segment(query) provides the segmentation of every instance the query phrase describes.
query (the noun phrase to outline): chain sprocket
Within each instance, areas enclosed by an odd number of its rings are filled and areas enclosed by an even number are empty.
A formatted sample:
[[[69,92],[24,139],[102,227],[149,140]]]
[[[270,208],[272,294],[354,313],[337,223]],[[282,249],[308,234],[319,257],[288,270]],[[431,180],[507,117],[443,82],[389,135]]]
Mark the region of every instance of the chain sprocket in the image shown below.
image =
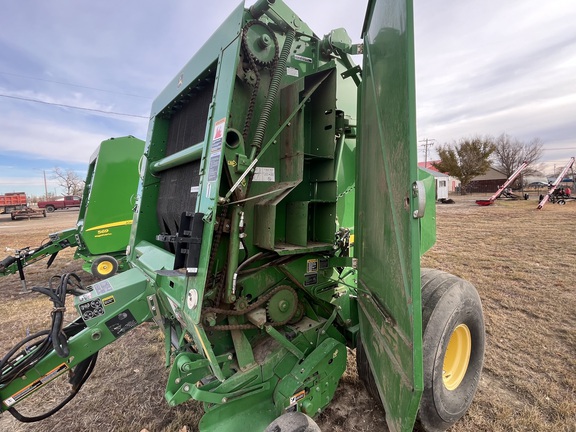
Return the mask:
[[[278,58],[279,52],[278,42],[274,33],[268,25],[260,21],[255,20],[247,23],[243,30],[242,39],[244,48],[246,53],[256,65],[264,67],[272,66]]]
[[[286,288],[275,293],[268,302],[266,309],[269,320],[273,322],[284,322],[292,318],[297,310],[298,303],[298,299],[293,290]]]

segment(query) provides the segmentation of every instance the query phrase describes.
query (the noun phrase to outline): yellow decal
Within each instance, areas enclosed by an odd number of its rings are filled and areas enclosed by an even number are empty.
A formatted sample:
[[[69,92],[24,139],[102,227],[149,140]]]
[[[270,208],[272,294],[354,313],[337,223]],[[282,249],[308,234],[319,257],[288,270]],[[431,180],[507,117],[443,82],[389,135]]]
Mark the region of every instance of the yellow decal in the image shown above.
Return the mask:
[[[114,296],[108,296],[110,297],[103,298],[102,301],[105,306],[109,305],[115,302],[115,300]]]
[[[68,368],[67,364],[63,363],[53,369],[43,376],[34,381],[27,386],[20,390],[16,393],[3,401],[6,407],[10,407],[21,400],[25,398],[66,371]]]
[[[305,390],[303,390],[299,392],[290,397],[289,401],[289,405],[290,407],[296,404],[297,403],[306,396],[306,394]]]
[[[105,232],[99,232],[108,228],[122,226],[132,225],[132,219],[128,220],[125,220],[97,226],[84,230],[86,231],[90,231],[99,230],[98,234],[105,234]]]

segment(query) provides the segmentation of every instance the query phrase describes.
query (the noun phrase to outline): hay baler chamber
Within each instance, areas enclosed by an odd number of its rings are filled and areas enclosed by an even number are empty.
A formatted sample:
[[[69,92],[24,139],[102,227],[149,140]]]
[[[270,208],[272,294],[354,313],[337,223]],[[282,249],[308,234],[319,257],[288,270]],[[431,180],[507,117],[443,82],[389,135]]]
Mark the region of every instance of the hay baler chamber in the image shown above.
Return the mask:
[[[434,243],[434,195],[432,178],[417,177],[412,6],[411,0],[370,1],[363,31],[364,45],[355,45],[341,28],[320,39],[281,0],[260,0],[247,10],[241,4],[154,101],[128,253],[129,270],[81,290],[71,289],[80,318],[64,329],[58,350],[44,355],[20,380],[2,380],[2,409],[16,413],[15,405],[26,396],[23,392],[57,373],[80,368],[74,379],[75,390],[85,379],[98,351],[144,321],[155,321],[165,334],[167,365],[170,370],[165,396],[171,406],[193,399],[204,402],[205,413],[198,427],[203,431],[229,431],[296,430],[302,415],[314,416],[328,405],[345,370],[348,348],[356,348],[358,372],[371,394],[382,401],[391,431],[411,431],[417,417],[426,431],[444,430],[464,415],[475,393],[483,360],[484,328],[480,301],[474,287],[466,281],[439,271],[420,268],[420,254]],[[363,68],[354,65],[351,55],[363,52]],[[9,365],[13,370],[26,362],[28,354]]]

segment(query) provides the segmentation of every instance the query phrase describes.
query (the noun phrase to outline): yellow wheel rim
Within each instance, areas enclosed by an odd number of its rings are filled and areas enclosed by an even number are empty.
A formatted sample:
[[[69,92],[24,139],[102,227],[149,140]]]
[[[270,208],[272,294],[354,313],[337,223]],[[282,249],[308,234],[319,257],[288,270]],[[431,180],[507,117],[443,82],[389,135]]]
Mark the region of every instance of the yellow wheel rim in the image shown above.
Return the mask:
[[[112,263],[108,261],[103,261],[98,264],[96,268],[97,268],[97,272],[101,275],[105,276],[109,274],[113,271],[113,267],[114,267]]]
[[[449,390],[455,390],[461,383],[466,373],[470,358],[472,342],[469,328],[464,324],[459,324],[454,330],[449,341],[444,358],[443,367],[443,380],[445,387]]]

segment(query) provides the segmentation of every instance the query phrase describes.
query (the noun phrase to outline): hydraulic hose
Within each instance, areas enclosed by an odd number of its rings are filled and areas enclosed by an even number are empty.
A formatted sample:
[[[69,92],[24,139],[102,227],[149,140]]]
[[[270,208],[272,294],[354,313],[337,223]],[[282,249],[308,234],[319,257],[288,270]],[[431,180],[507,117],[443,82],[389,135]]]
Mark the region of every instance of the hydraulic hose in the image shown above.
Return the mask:
[[[25,423],[30,423],[43,420],[51,416],[57,412],[70,402],[76,395],[92,373],[96,363],[98,352],[79,363],[74,369],[69,379],[69,382],[72,386],[70,394],[60,403],[55,407],[49,411],[41,415],[29,417],[23,415],[13,407],[8,408],[8,410],[18,421]]]
[[[80,295],[88,292],[82,287],[80,278],[74,272],[60,276],[55,276],[50,279],[48,287],[33,287],[32,291],[47,295],[53,303],[52,320],[51,328],[26,337],[7,353],[0,361],[0,385],[6,385],[21,377],[25,376],[28,371],[36,367],[37,363],[53,350],[61,357],[66,358],[70,353],[67,342],[69,337],[77,332],[77,326],[72,325],[63,330],[66,294]],[[24,416],[13,407],[7,409],[19,421],[28,423],[42,420],[54,414],[67,404],[79,391],[91,374],[96,363],[98,352],[76,364],[75,368],[70,372],[69,381],[72,387],[71,392],[60,404],[42,415],[31,417]],[[59,280],[58,287],[53,287],[53,282]]]
[[[276,101],[282,79],[285,75],[287,62],[295,36],[295,31],[292,29],[287,32],[284,44],[281,52],[272,78],[270,83],[268,95],[264,104],[258,124],[255,133],[252,145],[251,160],[255,158],[261,148],[267,126],[272,109]]]

